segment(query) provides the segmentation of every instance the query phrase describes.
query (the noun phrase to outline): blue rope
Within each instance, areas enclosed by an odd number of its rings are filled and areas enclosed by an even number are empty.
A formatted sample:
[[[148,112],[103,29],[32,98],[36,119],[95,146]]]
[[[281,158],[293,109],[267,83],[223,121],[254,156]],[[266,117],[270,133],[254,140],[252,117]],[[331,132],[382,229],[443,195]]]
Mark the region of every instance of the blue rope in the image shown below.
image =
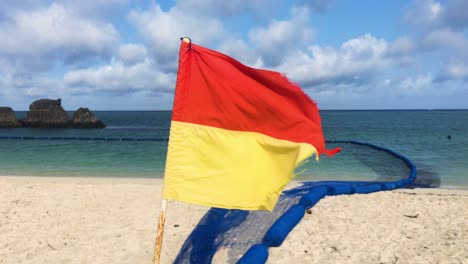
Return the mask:
[[[242,257],[237,263],[240,264],[252,264],[265,263],[268,258],[268,247],[280,246],[290,232],[303,217],[306,210],[312,207],[320,200],[326,196],[331,195],[353,194],[355,193],[364,194],[387,190],[393,190],[404,186],[414,182],[416,175],[416,167],[408,158],[389,149],[381,147],[368,143],[353,141],[337,141],[327,141],[327,143],[346,143],[366,146],[377,150],[386,152],[395,157],[403,161],[411,170],[408,178],[392,182],[330,182],[312,187],[309,192],[300,199],[298,203],[289,208],[285,213],[276,220],[266,233],[261,243],[253,245]],[[304,185],[313,185],[314,183],[309,182]]]
[[[55,140],[68,140],[91,141],[168,141],[168,138],[129,138],[125,137],[121,138],[113,137],[65,137],[43,136],[35,136],[37,137],[29,136],[0,136],[0,140]]]

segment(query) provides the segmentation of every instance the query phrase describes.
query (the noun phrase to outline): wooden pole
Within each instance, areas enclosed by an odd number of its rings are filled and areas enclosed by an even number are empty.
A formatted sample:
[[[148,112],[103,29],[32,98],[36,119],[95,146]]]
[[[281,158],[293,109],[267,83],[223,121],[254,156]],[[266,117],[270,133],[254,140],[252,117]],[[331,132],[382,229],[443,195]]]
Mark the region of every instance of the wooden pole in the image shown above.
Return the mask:
[[[155,264],[159,264],[160,262],[160,258],[162,246],[164,230],[165,222],[166,209],[167,205],[167,200],[162,198],[161,203],[161,207],[158,225],[156,238],[154,255],[153,258],[153,263]]]
[[[164,232],[165,220],[167,204],[167,200],[165,199],[161,199],[161,208],[158,225],[156,238],[155,245],[155,249],[153,258],[153,262],[154,264],[158,264],[160,263],[160,259],[162,247],[163,237]],[[190,44],[191,43],[191,39],[187,37],[183,37],[182,36],[181,41],[185,41],[185,42]]]

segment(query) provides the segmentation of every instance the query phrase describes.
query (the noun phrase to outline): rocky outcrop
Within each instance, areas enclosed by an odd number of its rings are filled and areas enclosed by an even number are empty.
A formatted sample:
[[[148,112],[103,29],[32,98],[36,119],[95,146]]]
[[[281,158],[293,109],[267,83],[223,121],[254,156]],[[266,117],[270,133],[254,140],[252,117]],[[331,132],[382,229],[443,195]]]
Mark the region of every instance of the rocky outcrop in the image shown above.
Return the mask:
[[[94,113],[87,108],[80,108],[74,112],[71,121],[68,117],[68,115],[61,105],[61,99],[51,100],[53,99],[39,99],[30,104],[29,111],[24,119],[20,120],[16,120],[16,113],[9,107],[0,107],[0,128],[13,127],[40,128],[104,128],[105,124],[101,120],[97,119]]]
[[[67,113],[61,105],[61,99],[51,100],[53,99],[41,99],[37,100],[30,104],[29,111],[25,119],[20,121],[24,127],[52,128],[63,128],[70,127],[71,123],[69,122]]]
[[[21,125],[16,119],[16,113],[9,107],[0,107],[0,128],[13,128],[20,127]]]
[[[105,126],[103,122],[97,119],[94,113],[92,112],[87,108],[79,108],[78,110],[73,113],[72,122],[74,128],[104,128]]]

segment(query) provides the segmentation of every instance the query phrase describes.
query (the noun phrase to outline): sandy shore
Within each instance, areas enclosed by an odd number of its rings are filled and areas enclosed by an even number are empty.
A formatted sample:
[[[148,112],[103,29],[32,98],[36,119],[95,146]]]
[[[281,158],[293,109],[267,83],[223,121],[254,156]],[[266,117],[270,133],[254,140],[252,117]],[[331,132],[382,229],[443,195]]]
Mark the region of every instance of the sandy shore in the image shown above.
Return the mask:
[[[0,263],[141,263],[150,263],[153,255],[157,219],[159,212],[162,181],[149,179],[119,179],[21,177],[0,176]],[[271,248],[268,263],[468,263],[468,190],[414,189],[378,193],[366,195],[350,195],[330,197],[321,200],[290,234],[281,247]],[[170,201],[168,205],[167,222],[163,247],[162,263],[172,263],[185,239],[208,208]]]

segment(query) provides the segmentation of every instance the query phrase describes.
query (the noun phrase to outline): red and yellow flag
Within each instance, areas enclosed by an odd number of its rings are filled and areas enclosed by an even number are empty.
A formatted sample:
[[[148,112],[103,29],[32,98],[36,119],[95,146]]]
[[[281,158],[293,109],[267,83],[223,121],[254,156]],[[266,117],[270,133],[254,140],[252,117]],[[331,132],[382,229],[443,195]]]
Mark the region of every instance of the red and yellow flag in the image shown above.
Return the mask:
[[[339,150],[326,151],[319,113],[316,104],[297,86],[288,81],[286,77],[277,72],[250,68],[223,54],[194,44],[181,41],[178,72],[164,180],[163,199],[172,199],[214,207],[250,210],[272,210],[282,190],[294,175],[294,168],[313,154],[317,156],[323,153],[331,155]]]

